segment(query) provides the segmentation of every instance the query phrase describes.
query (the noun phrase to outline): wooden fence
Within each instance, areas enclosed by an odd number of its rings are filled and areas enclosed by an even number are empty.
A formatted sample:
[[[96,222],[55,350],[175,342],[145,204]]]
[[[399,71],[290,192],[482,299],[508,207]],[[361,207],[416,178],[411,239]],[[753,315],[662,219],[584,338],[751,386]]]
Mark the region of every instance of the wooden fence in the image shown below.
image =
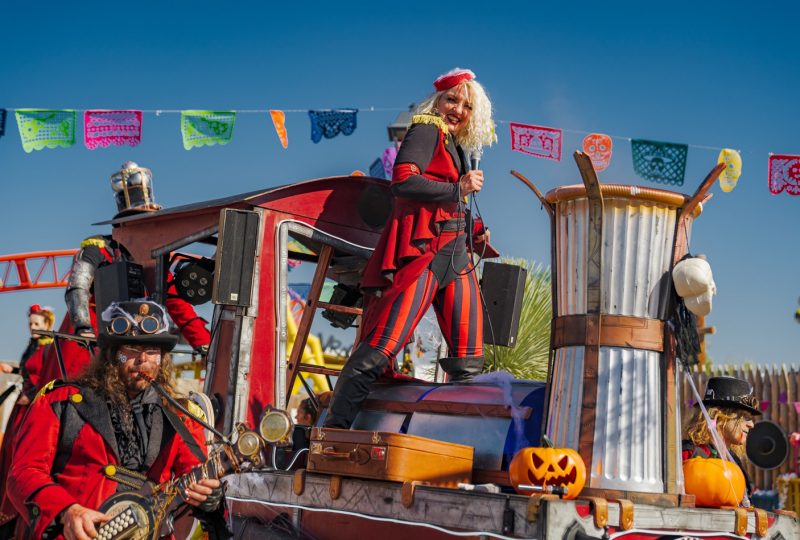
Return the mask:
[[[800,430],[800,367],[794,366],[779,366],[724,366],[712,368],[711,373],[697,372],[693,373],[693,379],[701,396],[703,395],[708,378],[712,376],[728,375],[749,381],[753,386],[755,395],[761,402],[762,416],[756,420],[771,420],[781,426],[788,435]],[[798,472],[798,456],[797,449],[790,447],[789,457],[781,466],[773,470],[764,470],[747,463],[746,467],[755,487],[762,489],[775,489],[775,479],[781,474]],[[683,403],[684,421],[691,415],[695,401],[690,388],[682,378],[681,385]]]

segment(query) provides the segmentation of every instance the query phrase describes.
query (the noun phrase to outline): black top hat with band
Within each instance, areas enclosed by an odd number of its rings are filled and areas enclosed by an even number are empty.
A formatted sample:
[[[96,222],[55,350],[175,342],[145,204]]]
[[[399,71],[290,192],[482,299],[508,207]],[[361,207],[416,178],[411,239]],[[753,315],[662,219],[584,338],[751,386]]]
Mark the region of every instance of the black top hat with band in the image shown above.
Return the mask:
[[[749,382],[734,377],[724,376],[713,377],[708,380],[704,397],[702,401],[704,405],[718,407],[741,410],[748,412],[754,415],[762,415],[761,411],[757,408],[759,403],[758,399],[754,395],[753,389]]]
[[[165,351],[171,351],[178,342],[178,331],[163,306],[151,301],[142,299],[122,302],[113,302],[103,311],[99,325],[98,343],[102,348],[124,345],[149,345],[158,347]]]

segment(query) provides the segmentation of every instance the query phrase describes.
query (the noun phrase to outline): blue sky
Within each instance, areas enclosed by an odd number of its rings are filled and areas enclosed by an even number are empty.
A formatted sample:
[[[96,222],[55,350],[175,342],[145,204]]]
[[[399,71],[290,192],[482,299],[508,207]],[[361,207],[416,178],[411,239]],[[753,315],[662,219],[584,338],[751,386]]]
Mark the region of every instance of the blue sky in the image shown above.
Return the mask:
[[[770,195],[766,181],[768,152],[799,154],[797,88],[800,82],[799,47],[792,24],[799,12],[795,3],[709,2],[625,3],[465,2],[371,2],[237,3],[205,2],[71,3],[6,1],[0,38],[0,108],[289,109],[360,107],[357,132],[313,145],[306,113],[287,113],[289,149],[282,150],[266,115],[239,114],[230,145],[183,150],[177,114],[145,114],[142,145],[88,151],[80,141],[73,148],[24,153],[12,115],[0,144],[0,179],[3,207],[0,217],[0,254],[76,247],[83,237],[108,230],[90,225],[115,213],[108,177],[128,158],[154,170],[157,201],[167,207],[311,178],[363,171],[388,143],[385,127],[397,112],[366,112],[369,107],[399,109],[428,95],[433,78],[455,66],[473,68],[493,99],[497,119],[718,148],[690,148],[684,192],[691,193],[714,164],[720,147],[741,149],[745,172],[732,194],[713,187],[714,197],[695,224],[691,252],[707,254],[719,289],[708,322],[718,329],[706,342],[715,363],[798,363],[800,327],[792,318],[799,297],[798,198]],[[549,220],[530,191],[507,173],[511,168],[523,172],[543,191],[581,181],[570,153],[580,147],[584,133],[565,132],[564,159],[555,163],[511,152],[507,124],[500,124],[499,143],[484,154],[485,187],[478,204],[502,253],[549,263]],[[63,315],[62,290],[0,294],[0,359],[17,359],[26,344],[25,309],[32,302],[52,304]],[[617,137],[611,167],[599,174],[602,182],[659,186],[634,176],[628,140]]]

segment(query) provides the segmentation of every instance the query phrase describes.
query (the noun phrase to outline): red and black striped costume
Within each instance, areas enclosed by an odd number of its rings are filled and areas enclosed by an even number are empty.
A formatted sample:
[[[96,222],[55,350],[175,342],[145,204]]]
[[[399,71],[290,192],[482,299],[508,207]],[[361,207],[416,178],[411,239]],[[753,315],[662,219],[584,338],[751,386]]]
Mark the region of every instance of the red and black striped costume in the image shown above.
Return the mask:
[[[402,350],[428,308],[433,305],[451,356],[439,360],[452,381],[464,381],[483,370],[483,308],[477,280],[467,249],[465,226],[467,221],[460,198],[459,178],[467,172],[465,153],[458,147],[441,118],[431,115],[416,115],[400,149],[394,167],[391,189],[395,198],[393,212],[365,269],[361,287],[369,293],[362,322],[360,342],[340,375],[325,423],[329,427],[349,428],[372,383],[385,372],[394,377],[403,377],[394,371],[392,359]]]

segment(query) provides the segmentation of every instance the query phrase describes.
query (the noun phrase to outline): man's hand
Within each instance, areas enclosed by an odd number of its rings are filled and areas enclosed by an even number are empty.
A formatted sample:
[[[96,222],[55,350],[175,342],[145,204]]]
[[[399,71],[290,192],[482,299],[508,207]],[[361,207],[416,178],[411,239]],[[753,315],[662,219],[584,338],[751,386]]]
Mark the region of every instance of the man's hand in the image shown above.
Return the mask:
[[[111,519],[112,516],[95,511],[77,504],[73,504],[62,515],[61,522],[63,525],[63,535],[68,540],[89,540],[97,537],[97,530],[94,524],[103,523]]]
[[[217,479],[213,479],[205,478],[191,484],[189,486],[183,494],[187,504],[196,507],[203,503],[212,493],[214,489],[220,488],[220,481]]]
[[[461,196],[466,196],[473,192],[481,191],[484,180],[483,170],[476,170],[468,172],[460,178],[459,182],[460,184],[460,190]]]
[[[12,373],[13,369],[13,368],[14,367],[9,364],[4,362],[0,362],[0,372],[5,373]]]

